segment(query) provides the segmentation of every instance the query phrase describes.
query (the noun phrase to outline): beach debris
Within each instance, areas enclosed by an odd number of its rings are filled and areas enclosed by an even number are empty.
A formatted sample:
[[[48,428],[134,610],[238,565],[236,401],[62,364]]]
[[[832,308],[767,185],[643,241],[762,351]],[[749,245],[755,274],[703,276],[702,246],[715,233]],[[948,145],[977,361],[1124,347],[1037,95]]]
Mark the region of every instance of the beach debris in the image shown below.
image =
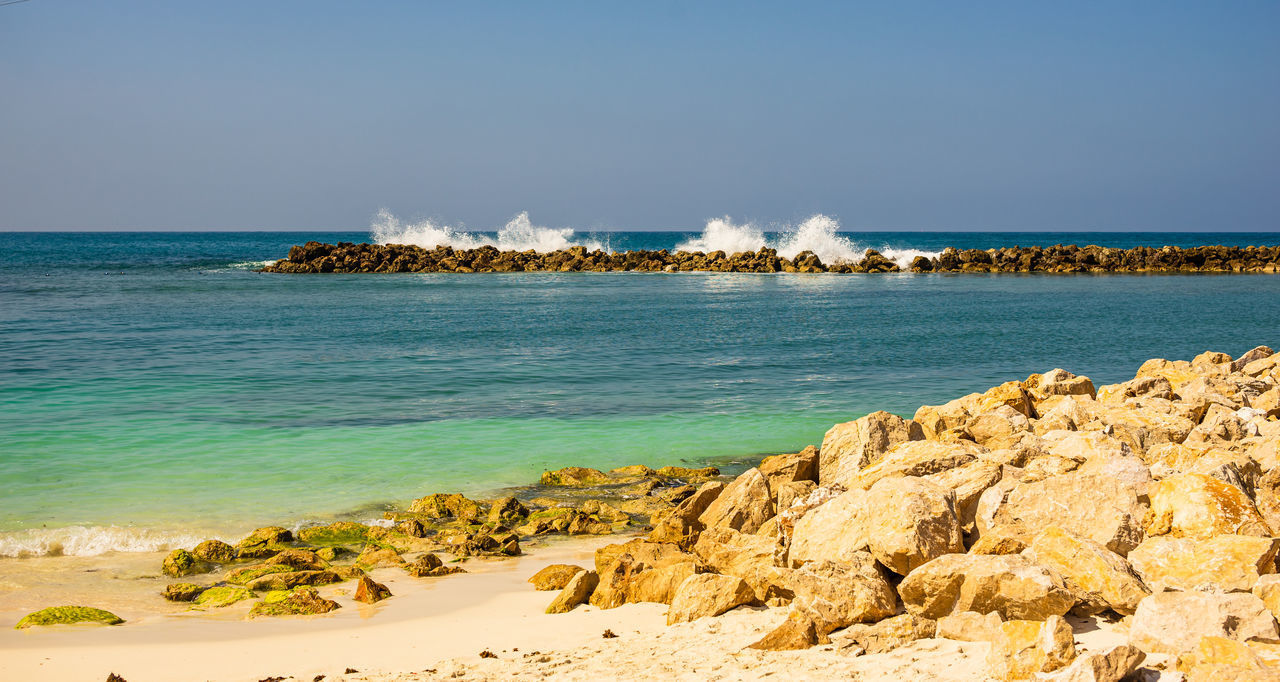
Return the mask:
[[[606,629],[602,634],[602,638],[609,639],[618,637],[618,635],[614,633],[611,629]]]
[[[15,625],[15,629],[25,629],[29,627],[84,623],[89,624],[118,625],[126,622],[111,612],[92,607],[70,606],[49,607],[26,615]]]
[[[533,585],[535,589],[541,591],[560,590],[579,572],[587,570],[579,566],[566,564],[553,564],[543,568],[528,579],[529,583]]]
[[[123,677],[112,672],[107,676],[106,682],[128,682]]]
[[[358,579],[357,587],[353,598],[355,601],[372,604],[392,596],[391,591],[383,584],[374,581],[366,575],[362,575]]]
[[[487,649],[480,652],[479,655],[480,658],[491,658],[495,659],[499,656]]]

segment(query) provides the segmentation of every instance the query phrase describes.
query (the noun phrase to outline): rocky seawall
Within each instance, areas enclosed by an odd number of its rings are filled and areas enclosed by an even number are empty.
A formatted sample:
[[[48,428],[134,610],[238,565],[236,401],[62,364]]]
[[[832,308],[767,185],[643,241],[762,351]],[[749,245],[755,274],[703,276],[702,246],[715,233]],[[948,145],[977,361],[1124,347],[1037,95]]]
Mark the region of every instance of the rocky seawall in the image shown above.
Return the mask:
[[[877,273],[905,271],[901,266],[870,248],[857,263],[823,263],[815,254],[805,251],[792,258],[780,257],[774,249],[728,254],[722,251],[711,252],[629,251],[613,253],[577,247],[547,253],[502,251],[490,246],[473,249],[455,249],[444,245],[431,249],[408,245],[356,243],[327,244],[313,241],[291,247],[288,257],[263,268],[263,272],[292,273],[373,273],[583,271],[626,271],[659,272],[696,271],[721,272]],[[1194,272],[1243,272],[1274,273],[1280,270],[1280,246],[1256,247],[1199,246],[1186,249],[1172,246],[1123,249],[1092,246],[1061,245],[1049,247],[1014,247],[988,250],[948,248],[935,258],[916,256],[905,272],[1041,272],[1066,273],[1147,272],[1161,273]]]
[[[497,500],[472,500],[457,494],[428,494],[373,525],[344,522],[300,529],[261,528],[234,545],[214,540],[169,554],[161,570],[175,579],[162,597],[206,609],[243,609],[248,617],[325,613],[341,606],[318,588],[353,580],[357,602],[394,598],[368,572],[388,568],[425,580],[455,579],[470,557],[506,557],[547,535],[641,535],[600,548],[591,566],[554,565],[529,578],[534,588],[548,591],[547,613],[566,613],[585,603],[602,610],[640,602],[667,604],[668,626],[721,615],[740,606],[769,606],[786,612],[782,624],[745,635],[739,645],[767,652],[827,646],[852,656],[885,652],[923,639],[980,642],[989,647],[986,674],[995,679],[1141,680],[1176,671],[1189,680],[1278,679],[1280,664],[1280,357],[1262,345],[1237,358],[1209,351],[1189,360],[1149,360],[1129,382],[1096,387],[1088,378],[1057,369],[917,410],[911,419],[880,411],[830,428],[819,447],[773,456],[732,479],[713,469],[627,467],[607,472],[577,467],[545,472],[539,485]],[[1080,618],[1114,621],[1127,643],[1086,651],[1076,642]],[[112,614],[76,605],[29,614],[18,627],[76,621],[118,623]]]

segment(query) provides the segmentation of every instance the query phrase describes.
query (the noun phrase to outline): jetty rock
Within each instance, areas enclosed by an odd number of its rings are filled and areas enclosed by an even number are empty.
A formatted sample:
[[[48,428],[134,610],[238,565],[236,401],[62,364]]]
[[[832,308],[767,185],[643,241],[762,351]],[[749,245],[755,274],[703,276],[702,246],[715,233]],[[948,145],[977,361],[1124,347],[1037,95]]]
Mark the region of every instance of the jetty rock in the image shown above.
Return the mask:
[[[341,273],[468,273],[637,271],[641,272],[856,273],[898,273],[905,267],[870,248],[855,262],[824,263],[810,251],[788,258],[769,248],[731,254],[657,250],[609,252],[578,246],[548,252],[524,251],[502,251],[490,245],[466,250],[442,245],[430,249],[414,245],[339,242],[330,244],[312,241],[291,247],[286,257],[262,268],[263,272],[306,274]],[[1243,272],[1274,273],[1280,270],[1280,246],[1229,247],[1225,246],[1112,248],[1096,246],[1058,245],[1047,247],[1013,247],[985,250],[948,248],[935,257],[916,256],[905,269],[918,273],[1050,272],[1055,273],[1146,272]]]

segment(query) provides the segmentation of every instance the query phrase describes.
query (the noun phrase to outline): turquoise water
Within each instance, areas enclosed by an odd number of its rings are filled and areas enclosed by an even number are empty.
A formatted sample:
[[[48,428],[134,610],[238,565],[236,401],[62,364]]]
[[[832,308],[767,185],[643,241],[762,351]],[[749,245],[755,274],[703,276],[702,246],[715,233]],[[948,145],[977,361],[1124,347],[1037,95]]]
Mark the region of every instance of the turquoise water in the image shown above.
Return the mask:
[[[532,482],[545,467],[659,465],[787,451],[818,441],[829,426],[879,408],[901,413],[1059,365],[1104,383],[1126,379],[1149,357],[1188,358],[1207,348],[1237,354],[1259,344],[1280,344],[1280,277],[1267,275],[811,275],[570,273],[283,276],[254,273],[250,268],[307,239],[361,241],[366,234],[232,233],[7,234],[0,289],[0,555],[32,548],[62,528],[118,526],[167,532],[189,526],[233,529],[361,513],[435,491],[477,492]],[[1280,235],[900,234],[857,235],[860,243],[918,249],[1066,243],[1132,244],[1277,244]],[[676,233],[606,234],[612,248],[668,248],[687,236]],[[68,550],[132,546],[141,530]]]

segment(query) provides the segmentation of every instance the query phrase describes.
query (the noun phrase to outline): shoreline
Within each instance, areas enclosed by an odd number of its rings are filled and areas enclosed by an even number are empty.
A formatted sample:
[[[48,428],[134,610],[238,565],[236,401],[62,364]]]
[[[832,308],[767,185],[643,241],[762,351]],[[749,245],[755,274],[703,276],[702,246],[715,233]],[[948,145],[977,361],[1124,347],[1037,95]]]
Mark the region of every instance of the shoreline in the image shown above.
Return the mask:
[[[430,249],[412,245],[338,242],[332,245],[313,241],[291,247],[287,257],[261,268],[258,272],[298,274],[339,273],[611,272],[622,271],[648,272],[829,273],[835,274],[916,272],[920,273],[1280,273],[1280,246],[1137,247],[1129,249],[1068,245],[959,250],[950,246],[934,257],[920,255],[899,263],[870,248],[858,262],[825,263],[811,251],[803,251],[788,259],[771,248],[731,254],[656,250],[609,252],[578,246],[548,253],[503,251],[491,246],[463,250],[443,245]]]
[[[1190,360],[1148,360],[1129,381],[1101,386],[1059,368],[917,410],[911,419],[879,411],[829,429],[820,448],[772,456],[735,477],[713,469],[624,467],[606,472],[577,466],[545,472],[527,508],[515,496],[483,503],[458,495],[432,494],[385,516],[391,527],[340,523],[303,529],[261,528],[235,546],[212,542],[165,556],[166,580],[154,576],[156,556],[138,557],[134,571],[100,577],[131,588],[87,606],[119,605],[124,626],[69,625],[0,631],[0,676],[90,679],[115,672],[127,679],[262,679],[266,674],[339,680],[618,678],[628,675],[751,678],[861,675],[865,678],[1030,679],[1041,672],[1072,680],[1210,680],[1229,675],[1267,678],[1280,661],[1280,356],[1261,345],[1237,358],[1207,351]],[[253,590],[200,615],[174,605],[148,611],[135,598],[173,580],[211,583],[192,590]],[[308,615],[269,619],[279,602]],[[26,598],[43,600],[38,573]],[[57,558],[27,560],[27,567],[56,566]],[[389,587],[390,599],[355,600]]]

